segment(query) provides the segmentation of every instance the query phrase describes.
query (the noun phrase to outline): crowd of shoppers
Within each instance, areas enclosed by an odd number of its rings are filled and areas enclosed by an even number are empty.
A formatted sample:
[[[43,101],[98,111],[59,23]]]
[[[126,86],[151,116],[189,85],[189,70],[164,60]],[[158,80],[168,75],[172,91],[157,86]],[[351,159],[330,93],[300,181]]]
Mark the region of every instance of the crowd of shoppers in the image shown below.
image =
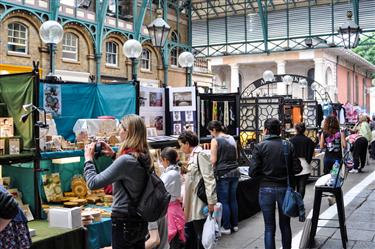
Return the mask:
[[[158,248],[162,249],[175,248],[203,248],[202,241],[203,226],[207,216],[204,210],[212,213],[217,202],[221,203],[223,208],[221,234],[229,234],[238,231],[238,207],[236,194],[240,173],[238,167],[238,154],[236,142],[233,137],[227,134],[221,122],[214,120],[209,123],[207,128],[212,136],[210,152],[204,151],[200,145],[197,135],[191,131],[183,131],[178,138],[179,149],[187,156],[187,167],[182,175],[177,151],[173,148],[164,148],[160,155],[160,162],[164,168],[161,178],[167,190],[171,195],[167,215],[152,223],[145,222],[134,210],[134,204],[139,198],[145,185],[146,172],[152,170],[150,153],[147,145],[146,128],[142,119],[136,115],[130,115],[123,118],[120,123],[120,135],[122,143],[117,155],[108,144],[101,142],[103,154],[113,158],[114,162],[103,172],[97,173],[93,162],[95,143],[85,147],[85,176],[90,189],[100,188],[113,183],[114,200],[112,210],[112,248]],[[304,123],[295,124],[296,135],[287,142],[287,151],[285,156],[285,144],[281,136],[281,122],[271,117],[264,122],[264,139],[253,148],[250,175],[260,179],[259,202],[264,220],[264,243],[266,249],[275,249],[275,208],[277,203],[278,208],[279,226],[281,231],[283,248],[291,248],[291,235],[290,218],[284,214],[281,208],[289,182],[304,198],[307,180],[311,172],[311,162],[317,145],[305,135],[306,127]],[[320,149],[324,151],[324,173],[329,174],[336,159],[342,163],[343,155],[349,142],[354,161],[354,171],[360,171],[364,167],[368,143],[372,138],[370,125],[364,117],[360,117],[360,123],[350,131],[354,133],[346,138],[335,116],[329,116],[324,120],[319,143]],[[207,202],[202,201],[197,194],[199,182],[203,179]]]

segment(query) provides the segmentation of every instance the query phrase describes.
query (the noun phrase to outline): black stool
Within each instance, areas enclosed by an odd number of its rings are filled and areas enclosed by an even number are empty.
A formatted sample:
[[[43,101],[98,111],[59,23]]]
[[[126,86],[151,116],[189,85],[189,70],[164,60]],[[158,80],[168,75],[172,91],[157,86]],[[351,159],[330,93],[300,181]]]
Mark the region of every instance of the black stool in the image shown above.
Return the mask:
[[[348,238],[347,234],[345,216],[345,210],[344,206],[343,195],[341,187],[321,186],[315,186],[315,192],[313,209],[313,213],[311,223],[311,228],[309,246],[312,247],[314,243],[314,239],[316,234],[317,229],[319,220],[325,220],[323,219],[319,219],[321,202],[323,196],[328,196],[323,193],[330,193],[336,198],[336,202],[338,217],[340,228],[341,237],[343,248],[346,249],[346,243],[348,242]],[[337,227],[327,227],[330,228],[339,228]]]

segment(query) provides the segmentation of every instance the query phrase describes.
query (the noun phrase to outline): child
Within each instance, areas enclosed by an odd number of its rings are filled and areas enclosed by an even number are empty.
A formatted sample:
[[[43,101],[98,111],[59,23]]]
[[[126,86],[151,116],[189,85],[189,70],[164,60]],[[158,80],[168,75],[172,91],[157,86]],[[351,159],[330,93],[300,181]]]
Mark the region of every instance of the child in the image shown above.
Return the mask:
[[[165,172],[161,176],[161,178],[164,183],[167,190],[171,195],[171,199],[169,205],[167,214],[168,222],[168,240],[171,244],[171,248],[179,248],[179,244],[185,242],[184,230],[185,222],[184,213],[182,209],[181,198],[181,186],[180,169],[177,163],[178,153],[172,148],[168,147],[163,149],[161,153],[161,162],[164,168],[165,168]]]
[[[0,248],[5,249],[15,249],[19,248],[26,249],[31,247],[31,239],[28,228],[27,224],[27,220],[25,216],[15,200],[7,191],[4,187],[0,185]]]

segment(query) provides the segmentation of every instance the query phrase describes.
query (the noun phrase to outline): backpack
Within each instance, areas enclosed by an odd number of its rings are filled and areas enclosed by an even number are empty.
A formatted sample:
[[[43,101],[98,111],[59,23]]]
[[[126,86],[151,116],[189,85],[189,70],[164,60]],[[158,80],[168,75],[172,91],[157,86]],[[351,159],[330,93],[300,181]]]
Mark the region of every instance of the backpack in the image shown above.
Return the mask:
[[[144,189],[136,206],[136,210],[137,214],[141,216],[145,221],[149,222],[153,222],[158,220],[166,215],[171,197],[169,193],[166,189],[162,180],[156,175],[154,171],[150,173],[144,165],[138,160],[138,161],[145,170],[147,175],[146,184]],[[130,194],[125,186],[121,180],[121,183],[125,191],[133,203],[135,202],[132,199]]]

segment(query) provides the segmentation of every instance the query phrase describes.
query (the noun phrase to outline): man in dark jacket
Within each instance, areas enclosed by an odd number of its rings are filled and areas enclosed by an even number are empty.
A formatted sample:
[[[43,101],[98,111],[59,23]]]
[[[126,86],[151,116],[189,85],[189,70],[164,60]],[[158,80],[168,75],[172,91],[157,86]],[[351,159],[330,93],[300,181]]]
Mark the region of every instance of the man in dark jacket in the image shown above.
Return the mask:
[[[276,227],[275,220],[275,204],[278,203],[280,229],[282,237],[282,245],[284,249],[291,249],[292,235],[290,225],[290,218],[284,214],[281,208],[288,184],[288,172],[291,179],[296,174],[302,171],[301,164],[294,154],[294,150],[292,144],[288,142],[288,162],[286,163],[283,147],[283,139],[280,137],[281,127],[280,121],[274,118],[270,118],[265,121],[264,126],[264,141],[256,145],[253,151],[252,162],[254,169],[252,176],[256,176],[260,177],[259,203],[263,214],[265,225],[265,233],[264,235],[265,249],[275,249],[275,231]]]

